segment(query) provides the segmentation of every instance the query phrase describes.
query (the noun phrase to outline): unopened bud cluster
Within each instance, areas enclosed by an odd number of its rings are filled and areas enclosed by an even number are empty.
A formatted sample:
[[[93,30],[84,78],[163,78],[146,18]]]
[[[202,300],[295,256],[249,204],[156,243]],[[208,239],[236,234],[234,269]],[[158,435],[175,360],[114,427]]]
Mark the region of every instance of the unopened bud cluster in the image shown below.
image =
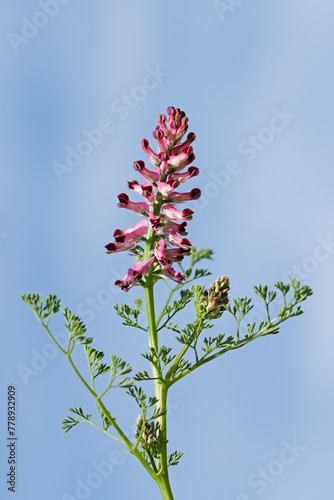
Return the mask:
[[[144,429],[142,433],[141,439],[141,443],[142,445],[146,444],[151,445],[153,442],[155,438],[155,432],[154,425],[153,423],[145,422]],[[138,439],[142,430],[143,424],[143,419],[142,415],[139,415],[137,419],[136,424],[135,438]]]
[[[221,278],[218,278],[211,286],[210,288],[203,293],[203,300],[201,305],[201,309],[206,313],[210,314],[210,317],[215,318],[219,317],[224,311],[227,304],[229,300],[228,295],[230,288],[230,284],[229,279],[226,275]]]

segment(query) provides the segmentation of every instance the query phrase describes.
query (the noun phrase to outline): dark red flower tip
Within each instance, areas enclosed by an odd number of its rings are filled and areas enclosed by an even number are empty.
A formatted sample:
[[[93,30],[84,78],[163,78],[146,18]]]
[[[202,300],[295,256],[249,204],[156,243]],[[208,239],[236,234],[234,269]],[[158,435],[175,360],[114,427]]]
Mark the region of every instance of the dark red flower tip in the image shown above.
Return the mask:
[[[141,160],[137,161],[136,160],[133,164],[133,168],[138,171],[141,172],[145,167],[145,162]]]
[[[116,229],[114,232],[114,237],[116,242],[119,243],[123,243],[125,240],[125,236],[121,230],[120,229]]]
[[[168,152],[161,152],[160,154],[159,152],[159,156],[158,154],[160,160],[163,161],[168,161],[170,158],[170,153]]]
[[[167,108],[167,112],[169,116],[175,116],[176,112],[176,111],[174,107],[171,106]]]
[[[200,198],[201,194],[201,190],[197,188],[195,188],[191,190],[191,194],[193,198],[193,199],[197,199]]]
[[[154,130],[152,134],[155,139],[158,140],[162,139],[164,137],[164,133],[160,128],[158,125],[155,130]]]
[[[128,204],[129,200],[129,198],[127,194],[126,193],[122,193],[118,195],[118,198],[121,205],[126,206]]]
[[[188,168],[188,173],[191,174],[191,177],[197,176],[199,173],[199,169],[197,167],[193,166],[192,166]]]
[[[188,239],[184,238],[181,241],[182,249],[183,247],[186,251],[185,247],[189,247],[189,249],[192,245],[190,241]]]
[[[187,208],[182,211],[183,215],[186,219],[186,221],[188,217],[190,217],[189,221],[190,219],[191,221],[192,215],[195,213],[190,209]]]
[[[110,243],[106,245],[105,244],[105,248],[109,251],[111,252],[115,251],[116,247],[114,243]]]

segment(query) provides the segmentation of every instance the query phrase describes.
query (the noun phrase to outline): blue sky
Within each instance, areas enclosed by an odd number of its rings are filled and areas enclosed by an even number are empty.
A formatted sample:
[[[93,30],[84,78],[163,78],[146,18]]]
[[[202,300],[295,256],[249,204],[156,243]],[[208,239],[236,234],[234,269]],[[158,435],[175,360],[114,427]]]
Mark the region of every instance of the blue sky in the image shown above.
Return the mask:
[[[306,314],[285,324],[278,336],[261,339],[202,368],[175,386],[170,395],[170,448],[186,452],[179,466],[170,472],[175,498],[238,500],[329,497],[333,492],[330,465],[333,459],[332,417],[334,406],[330,388],[333,377],[333,337],[332,288],[334,266],[333,189],[333,69],[332,64],[334,4],[328,0],[298,2],[294,0],[270,1],[124,2],[34,1],[2,2],[0,29],[2,76],[0,85],[2,154],[0,227],[2,334],[5,355],[2,363],[1,426],[6,429],[6,392],[8,384],[16,385],[18,442],[17,500],[65,500],[69,497],[95,500],[159,498],[156,486],[136,462],[122,452],[122,446],[83,424],[64,436],[59,427],[70,406],[82,406],[88,413],[94,405],[60,354],[53,350],[30,310],[18,296],[24,292],[56,292],[73,311],[81,314],[98,348],[122,356],[137,369],[144,369],[139,353],[146,349],[145,337],[122,326],[112,307],[118,301],[137,297],[136,288],[124,296],[112,283],[131,266],[131,258],[124,254],[105,256],[104,245],[111,241],[114,228],[126,228],[138,222],[135,215],[116,207],[118,193],[126,191],[126,181],[136,179],[131,162],[144,158],[139,140],[150,137],[158,115],[171,105],[184,109],[197,138],[194,147],[200,174],[192,183],[203,191],[202,199],[192,205],[196,213],[189,226],[189,239],[198,246],[214,248],[216,258],[209,264],[214,279],[223,274],[230,276],[233,296],[252,295],[252,285],[275,282],[294,274],[315,291],[305,306]],[[125,429],[132,429],[138,412],[135,406],[117,393],[110,403]],[[2,471],[7,471],[7,449],[3,439],[0,452]],[[216,330],[233,332],[233,325],[222,316]],[[0,484],[2,498],[10,498],[3,472]],[[99,476],[98,486],[86,487],[93,473]],[[62,336],[63,323],[55,321],[54,331]],[[269,479],[259,479],[260,469],[269,470]],[[256,307],[252,319],[261,318],[261,310]],[[283,463],[286,454],[295,459]],[[96,144],[87,147],[87,137]]]

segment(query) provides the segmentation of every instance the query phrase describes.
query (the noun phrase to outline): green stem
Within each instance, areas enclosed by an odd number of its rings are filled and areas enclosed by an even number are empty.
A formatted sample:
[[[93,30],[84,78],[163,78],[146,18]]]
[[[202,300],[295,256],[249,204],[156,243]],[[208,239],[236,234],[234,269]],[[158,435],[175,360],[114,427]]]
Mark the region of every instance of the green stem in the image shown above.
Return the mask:
[[[154,349],[157,354],[159,349],[154,298],[154,284],[152,271],[150,271],[146,277],[145,288],[145,295],[148,329],[148,337],[149,347]],[[155,478],[161,492],[163,500],[173,500],[173,496],[169,480],[167,462],[167,444],[165,444],[161,450],[156,463],[156,469],[159,471]],[[154,386],[155,396],[158,400],[157,405],[160,409],[167,409],[167,399],[168,385],[164,381],[159,359],[156,357],[156,364],[151,363],[152,373],[154,380]],[[154,241],[155,236],[152,228],[148,236],[145,249],[145,260],[147,261],[153,253]],[[163,439],[167,439],[167,418],[166,413],[157,418],[157,423],[160,432]]]
[[[136,448],[134,451],[134,446],[128,438],[123,432],[117,424],[115,420],[110,414],[98,395],[96,393],[89,385],[86,381],[82,376],[75,365],[70,355],[66,355],[74,371],[83,384],[92,395],[116,431],[122,439],[124,443],[133,454],[140,462],[145,468],[150,475],[156,480],[156,474],[147,463],[143,456],[139,452]]]
[[[170,292],[166,302],[160,314],[157,319],[156,324],[157,328],[158,327],[164,315],[174,293],[178,288],[178,286],[173,289],[170,289]]]
[[[101,427],[100,427],[91,421],[89,420],[83,420],[79,422],[87,422],[91,424],[94,427],[99,430],[100,430],[106,434],[107,436],[112,438],[123,444],[125,444],[124,441],[119,438],[118,437],[111,434],[105,429]]]
[[[45,328],[49,336],[53,341],[61,352],[66,355],[66,352],[60,345],[54,337],[49,329],[47,324],[44,324],[40,317],[35,313],[35,314],[37,318],[40,322],[43,327]]]
[[[276,316],[271,322],[269,326],[268,325],[264,327],[255,334],[250,337],[239,340],[235,343],[220,351],[210,356],[202,358],[189,369],[184,370],[183,372],[171,380],[169,380],[172,374],[171,370],[173,365],[165,377],[168,381],[169,387],[187,375],[192,372],[200,366],[205,364],[214,359],[231,350],[239,349],[253,340],[262,336],[262,335],[266,335],[266,330],[268,330],[270,326],[275,328],[288,319],[289,317],[283,318],[282,320],[280,316]],[[184,349],[189,347],[185,346],[179,354],[179,357]],[[294,307],[295,304],[290,307],[290,308]],[[176,359],[175,357],[174,364],[175,363]]]
[[[167,443],[163,448],[162,448],[158,463],[159,475],[159,479],[157,482],[161,492],[164,500],[173,500],[173,496],[169,480],[167,460]],[[164,409],[167,408],[167,398],[168,388],[167,384],[161,384],[159,387],[159,396],[158,394],[160,408]],[[161,432],[164,438],[167,440],[167,413],[162,414],[158,420]]]

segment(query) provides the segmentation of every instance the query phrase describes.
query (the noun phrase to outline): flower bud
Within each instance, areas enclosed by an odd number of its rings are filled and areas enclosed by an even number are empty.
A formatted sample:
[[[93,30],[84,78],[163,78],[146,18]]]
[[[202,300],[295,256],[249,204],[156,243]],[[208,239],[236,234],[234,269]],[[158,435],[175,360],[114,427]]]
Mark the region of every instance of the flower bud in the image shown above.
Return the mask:
[[[145,423],[141,438],[141,444],[145,449],[145,445],[152,445],[154,441],[155,437],[155,431],[154,424],[149,422],[145,422]],[[135,435],[135,439],[138,439],[142,430],[143,424],[143,419],[142,415],[138,415],[138,417],[136,423]]]
[[[229,299],[228,297],[228,293],[230,289],[230,284],[229,279],[226,275],[221,278],[218,278],[213,284],[210,288],[203,293],[203,298],[201,306],[203,311],[207,313],[213,318],[217,318],[221,316],[224,311],[225,307],[228,303]]]

